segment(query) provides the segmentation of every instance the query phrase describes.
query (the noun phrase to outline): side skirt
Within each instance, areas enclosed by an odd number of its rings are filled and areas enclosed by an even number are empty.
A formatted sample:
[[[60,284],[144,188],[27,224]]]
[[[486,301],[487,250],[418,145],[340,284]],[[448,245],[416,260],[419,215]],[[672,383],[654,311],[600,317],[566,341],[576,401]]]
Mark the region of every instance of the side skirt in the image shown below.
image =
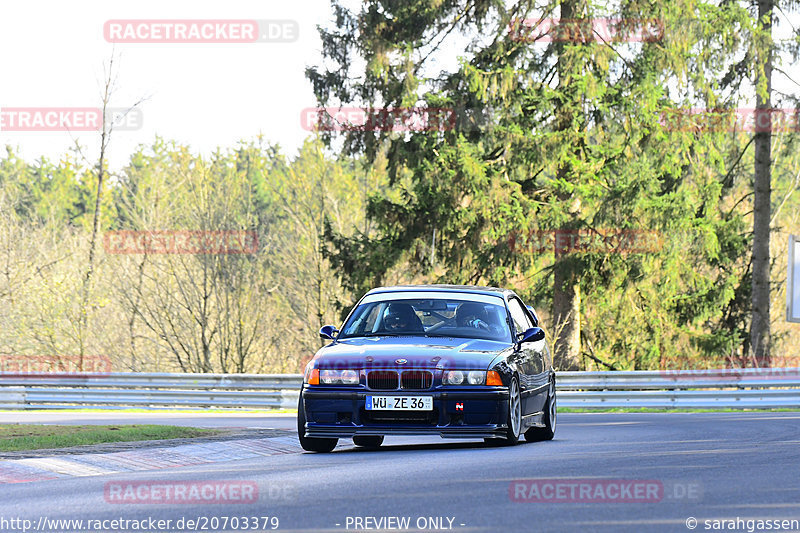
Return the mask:
[[[534,413],[523,416],[523,428],[530,427],[545,427],[544,421],[544,414],[543,410],[538,412]]]

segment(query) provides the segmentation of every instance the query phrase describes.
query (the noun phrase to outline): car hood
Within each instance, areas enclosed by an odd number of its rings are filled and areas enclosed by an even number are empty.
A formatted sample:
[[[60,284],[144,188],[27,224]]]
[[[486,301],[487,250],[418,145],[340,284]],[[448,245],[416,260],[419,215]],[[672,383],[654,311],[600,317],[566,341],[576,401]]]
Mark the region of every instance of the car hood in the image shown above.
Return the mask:
[[[423,368],[431,369],[440,368],[487,369],[492,360],[505,350],[510,350],[511,346],[506,342],[475,339],[440,337],[433,338],[423,337],[366,337],[340,340],[321,348],[314,358],[315,368],[326,369],[394,368],[412,369]]]

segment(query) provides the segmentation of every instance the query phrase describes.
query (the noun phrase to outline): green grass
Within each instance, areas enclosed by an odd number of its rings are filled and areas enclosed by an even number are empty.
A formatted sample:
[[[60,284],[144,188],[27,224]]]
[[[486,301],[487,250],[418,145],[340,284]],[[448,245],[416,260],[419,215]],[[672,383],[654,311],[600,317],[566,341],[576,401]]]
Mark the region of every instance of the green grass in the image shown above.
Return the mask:
[[[0,450],[5,452],[42,449],[50,449],[102,443],[125,442],[213,436],[222,432],[218,430],[162,425],[45,425],[23,424],[0,424]]]

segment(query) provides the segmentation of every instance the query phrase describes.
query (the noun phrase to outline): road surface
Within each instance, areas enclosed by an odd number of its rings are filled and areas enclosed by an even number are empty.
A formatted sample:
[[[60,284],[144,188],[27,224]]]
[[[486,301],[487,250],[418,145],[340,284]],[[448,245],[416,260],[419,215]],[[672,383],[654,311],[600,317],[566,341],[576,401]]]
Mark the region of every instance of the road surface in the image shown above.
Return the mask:
[[[695,413],[561,414],[555,441],[507,447],[488,447],[481,443],[422,438],[393,438],[377,451],[356,450],[349,442],[328,455],[293,452],[256,459],[234,460],[185,467],[0,485],[0,530],[22,531],[6,519],[31,520],[30,529],[55,531],[54,519],[83,519],[63,530],[87,530],[88,520],[101,520],[92,531],[131,530],[132,520],[143,520],[148,530],[175,530],[244,531],[241,518],[234,524],[232,517],[258,517],[258,530],[297,531],[458,531],[466,532],[545,531],[617,532],[678,531],[747,531],[749,520],[768,520],[773,532],[785,520],[800,520],[800,413]],[[191,423],[198,426],[291,427],[293,418],[257,415],[128,413],[123,422]],[[36,421],[120,423],[120,413],[44,413]],[[194,504],[185,491],[209,489],[218,491],[212,498]],[[0,422],[31,420],[25,413],[3,413]],[[171,500],[162,493],[181,485],[185,492]]]

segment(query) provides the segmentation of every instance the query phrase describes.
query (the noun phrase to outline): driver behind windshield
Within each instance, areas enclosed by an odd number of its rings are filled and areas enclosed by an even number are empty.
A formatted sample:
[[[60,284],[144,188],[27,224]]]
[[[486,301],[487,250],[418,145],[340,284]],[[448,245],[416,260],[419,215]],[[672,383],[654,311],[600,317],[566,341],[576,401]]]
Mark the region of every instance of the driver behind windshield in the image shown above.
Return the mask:
[[[484,306],[479,303],[473,302],[465,302],[458,307],[455,316],[457,327],[469,327],[477,329],[490,330],[490,319]]]
[[[415,333],[424,333],[424,329],[421,321],[414,311],[410,304],[402,303],[393,303],[388,306],[384,312],[383,323],[383,329],[391,333]]]

